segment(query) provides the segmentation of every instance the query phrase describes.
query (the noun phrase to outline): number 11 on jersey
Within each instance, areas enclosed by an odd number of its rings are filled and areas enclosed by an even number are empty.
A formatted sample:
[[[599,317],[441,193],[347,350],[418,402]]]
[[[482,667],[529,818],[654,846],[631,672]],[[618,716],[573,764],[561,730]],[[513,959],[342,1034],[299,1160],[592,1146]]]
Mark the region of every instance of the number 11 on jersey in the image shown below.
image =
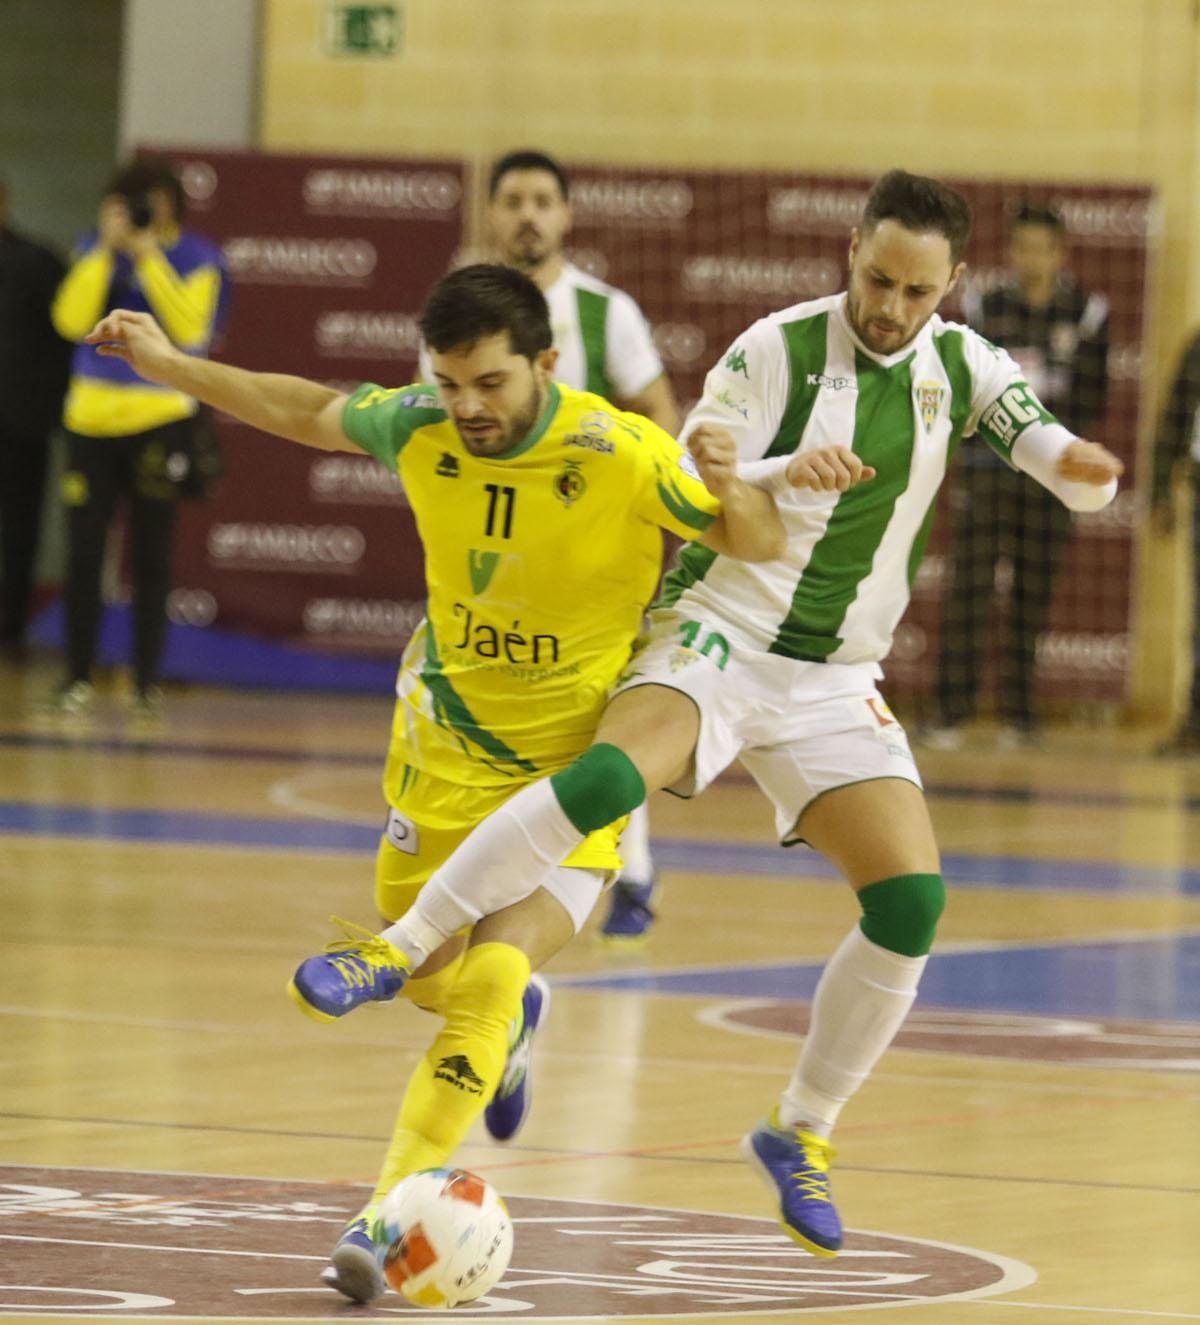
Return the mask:
[[[485,524],[485,536],[501,536],[506,539],[511,537],[513,524],[515,501],[515,488],[489,483],[484,485],[485,491],[489,494],[487,514]],[[497,532],[497,522],[502,509],[501,532]]]

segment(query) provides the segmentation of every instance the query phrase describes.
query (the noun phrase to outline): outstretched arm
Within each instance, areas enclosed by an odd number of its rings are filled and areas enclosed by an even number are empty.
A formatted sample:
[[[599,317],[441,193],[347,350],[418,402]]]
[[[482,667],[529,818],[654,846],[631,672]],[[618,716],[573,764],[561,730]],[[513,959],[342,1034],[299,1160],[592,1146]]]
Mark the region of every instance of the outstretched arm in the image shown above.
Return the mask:
[[[1100,510],[1111,501],[1117,490],[1117,482],[1124,469],[1123,463],[1104,446],[1074,436],[1060,425],[1035,423],[1024,430],[1012,447],[1012,462],[1053,493],[1072,511],[1086,512]]]
[[[721,502],[721,514],[696,540],[717,552],[747,561],[763,561],[781,557],[786,547],[786,531],[770,491],[738,477],[737,448],[732,435],[724,428],[711,424],[701,424],[689,434],[687,445],[705,487]]]
[[[105,355],[122,358],[143,378],[186,393],[256,428],[314,448],[331,451],[358,451],[342,428],[342,412],[348,397],[332,389],[296,376],[252,372],[188,355],[175,347],[150,315],[117,309],[102,319],[85,339]]]

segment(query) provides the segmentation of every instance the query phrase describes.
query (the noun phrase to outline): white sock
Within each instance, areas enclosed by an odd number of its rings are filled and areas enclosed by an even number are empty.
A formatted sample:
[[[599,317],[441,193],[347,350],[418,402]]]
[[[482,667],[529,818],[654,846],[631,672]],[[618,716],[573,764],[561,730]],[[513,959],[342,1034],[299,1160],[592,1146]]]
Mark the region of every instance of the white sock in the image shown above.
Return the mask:
[[[403,952],[415,966],[458,930],[522,900],[538,888],[547,872],[555,868],[585,837],[566,817],[547,778],[527,786],[478,825],[422,887],[412,908],[397,922],[384,931],[382,936]]]
[[[826,965],[814,995],[809,1029],[796,1070],[780,1101],[780,1121],[786,1126],[800,1125],[817,1135],[828,1138],[843,1106],[863,1082],[894,1038],[913,1003],[927,956],[909,957],[884,949],[867,938],[856,925]]]
[[[620,879],[627,882],[645,884],[653,880],[654,868],[650,848],[650,826],[648,809],[644,803],[630,813],[629,822],[620,839],[620,850],[623,861]]]

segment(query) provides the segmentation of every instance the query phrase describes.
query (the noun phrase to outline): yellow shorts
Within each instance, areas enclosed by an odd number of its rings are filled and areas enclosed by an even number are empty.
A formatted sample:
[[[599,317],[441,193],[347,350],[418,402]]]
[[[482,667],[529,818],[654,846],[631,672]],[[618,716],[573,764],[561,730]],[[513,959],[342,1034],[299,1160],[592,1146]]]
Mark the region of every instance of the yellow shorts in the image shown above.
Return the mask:
[[[496,788],[478,788],[431,777],[428,773],[389,761],[387,784],[390,788],[388,822],[377,853],[375,895],[376,906],[383,917],[393,922],[408,910],[432,872],[446,860],[473,828],[529,783],[525,780],[514,780],[512,784]],[[618,871],[622,865],[617,844],[628,819],[624,818],[592,833],[564,860],[563,865],[608,873]]]

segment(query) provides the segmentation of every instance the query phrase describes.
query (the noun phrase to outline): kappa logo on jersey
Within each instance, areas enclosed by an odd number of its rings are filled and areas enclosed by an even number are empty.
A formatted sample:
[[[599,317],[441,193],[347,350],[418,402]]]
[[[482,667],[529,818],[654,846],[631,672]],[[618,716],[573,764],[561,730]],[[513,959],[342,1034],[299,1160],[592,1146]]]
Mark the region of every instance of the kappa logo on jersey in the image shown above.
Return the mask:
[[[470,549],[468,555],[468,566],[473,594],[478,595],[484,593],[490,582],[501,557],[499,552]]]
[[[841,376],[837,377],[829,376],[823,373],[809,373],[806,377],[806,385],[815,386],[834,391],[858,389],[857,378],[850,376]]]
[[[554,478],[554,489],[556,494],[568,508],[584,495],[587,487],[586,479],[581,471],[581,461],[567,460],[564,469]]]
[[[415,823],[392,807],[389,811],[385,833],[386,840],[395,849],[410,855],[417,855],[419,851],[419,832]]]
[[[914,391],[924,427],[927,433],[931,432],[940,412],[942,402],[946,395],[946,387],[935,381],[928,380],[917,383]]]
[[[725,365],[731,372],[740,373],[749,380],[749,375],[745,351],[741,348],[735,346],[726,358]]]
[[[458,458],[451,453],[443,452],[434,472],[439,476],[458,478],[460,472]]]

